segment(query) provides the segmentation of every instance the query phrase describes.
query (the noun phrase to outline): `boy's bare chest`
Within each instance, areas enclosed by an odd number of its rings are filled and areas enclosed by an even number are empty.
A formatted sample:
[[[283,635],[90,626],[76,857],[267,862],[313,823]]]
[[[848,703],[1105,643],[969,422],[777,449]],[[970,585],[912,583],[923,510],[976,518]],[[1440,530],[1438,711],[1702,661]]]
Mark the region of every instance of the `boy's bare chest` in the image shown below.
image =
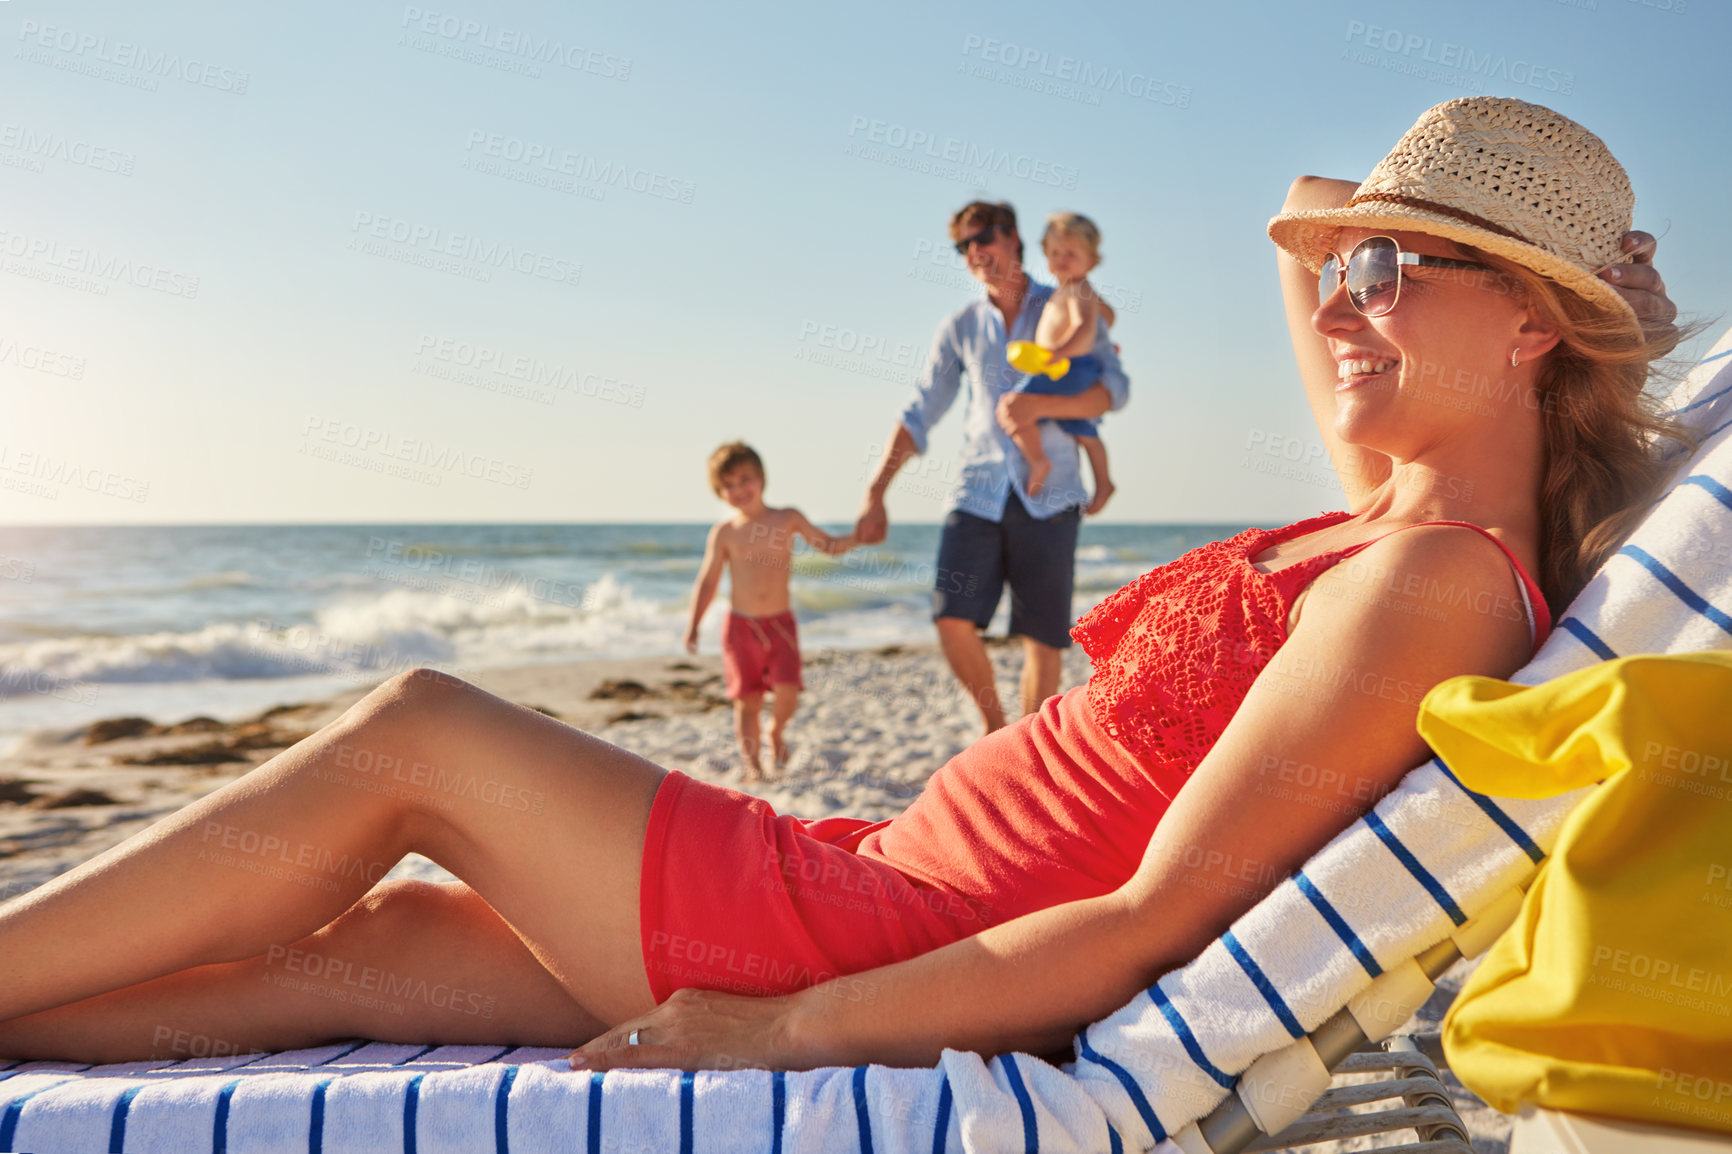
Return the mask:
[[[728,554],[734,564],[753,569],[785,570],[790,566],[793,550],[793,531],[779,524],[754,522],[750,524],[732,528]]]

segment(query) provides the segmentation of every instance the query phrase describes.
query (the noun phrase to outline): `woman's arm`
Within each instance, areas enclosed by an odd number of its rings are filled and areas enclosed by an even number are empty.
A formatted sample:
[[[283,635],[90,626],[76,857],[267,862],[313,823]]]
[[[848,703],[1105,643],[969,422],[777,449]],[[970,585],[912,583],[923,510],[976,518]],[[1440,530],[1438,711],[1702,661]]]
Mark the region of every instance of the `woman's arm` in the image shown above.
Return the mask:
[[[1278,273],[1293,348],[1303,386],[1318,428],[1320,439],[1346,492],[1348,508],[1356,513],[1364,507],[1374,490],[1389,477],[1391,465],[1388,455],[1344,443],[1335,432],[1337,367],[1324,339],[1312,325],[1312,316],[1319,305],[1317,276],[1280,248],[1276,248]],[[1300,211],[1339,207],[1345,205],[1359,186],[1353,182],[1303,175],[1294,181],[1281,211]]]
[[[1165,971],[1182,965],[1389,790],[1425,753],[1413,726],[1419,700],[1434,683],[1458,673],[1508,674],[1528,656],[1528,629],[1518,613],[1477,613],[1468,605],[1520,605],[1515,579],[1501,552],[1470,530],[1439,527],[1402,532],[1365,550],[1363,565],[1335,567],[1314,583],[1295,633],[1261,674],[1231,723],[1170,808],[1133,878],[1115,893],[1030,914],[909,961],[846,977],[781,998],[753,999],[691,990],[589,1043],[573,1057],[593,1069],[627,1066],[764,1066],[796,1068],[875,1061],[896,1065],[930,1065],[944,1048],[1043,1053],[1064,1045],[1082,1025],[1111,1013]],[[1492,592],[1433,604],[1398,591],[1409,587]],[[1424,578],[1392,588],[1381,579],[1393,573]],[[643,1032],[639,1047],[623,1046],[631,1029]],[[1374,572],[1380,579],[1372,588],[1354,582]]]

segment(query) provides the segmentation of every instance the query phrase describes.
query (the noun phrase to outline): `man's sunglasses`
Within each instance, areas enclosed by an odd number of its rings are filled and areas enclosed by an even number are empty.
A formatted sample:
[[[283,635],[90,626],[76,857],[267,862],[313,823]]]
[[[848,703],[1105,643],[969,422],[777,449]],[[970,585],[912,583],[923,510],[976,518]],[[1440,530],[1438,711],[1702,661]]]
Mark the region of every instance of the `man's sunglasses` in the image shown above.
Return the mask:
[[[1355,246],[1344,263],[1336,254],[1330,253],[1321,268],[1319,281],[1320,303],[1328,299],[1344,281],[1347,287],[1349,299],[1357,311],[1368,317],[1382,317],[1393,310],[1400,296],[1403,266],[1456,269],[1487,269],[1485,264],[1401,251],[1393,237],[1377,236],[1365,239]]]
[[[955,249],[959,255],[966,256],[973,245],[977,243],[984,245],[991,244],[997,235],[997,226],[989,225],[978,232],[955,242]]]

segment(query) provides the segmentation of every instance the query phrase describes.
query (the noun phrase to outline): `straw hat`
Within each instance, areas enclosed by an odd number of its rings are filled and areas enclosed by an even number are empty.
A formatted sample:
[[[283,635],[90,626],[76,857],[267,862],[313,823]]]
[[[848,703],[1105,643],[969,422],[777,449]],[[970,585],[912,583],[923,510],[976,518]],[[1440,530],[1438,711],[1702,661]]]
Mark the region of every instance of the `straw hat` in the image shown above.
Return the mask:
[[[1451,100],[1427,110],[1341,208],[1280,213],[1267,227],[1273,241],[1311,270],[1319,272],[1340,227],[1417,231],[1469,245],[1510,260],[1551,279],[1596,304],[1635,317],[1630,305],[1595,273],[1629,258],[1620,251],[1620,237],[1631,228],[1634,199],[1626,173],[1599,138],[1572,120],[1542,106],[1502,97],[1480,96]]]

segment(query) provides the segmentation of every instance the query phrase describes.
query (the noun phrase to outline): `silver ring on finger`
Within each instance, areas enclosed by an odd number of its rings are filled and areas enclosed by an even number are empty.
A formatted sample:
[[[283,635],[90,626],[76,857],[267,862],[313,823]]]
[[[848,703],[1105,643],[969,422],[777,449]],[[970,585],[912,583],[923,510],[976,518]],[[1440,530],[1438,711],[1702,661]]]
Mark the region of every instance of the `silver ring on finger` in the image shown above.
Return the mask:
[[[640,1030],[634,1029],[629,1034],[626,1043],[629,1046],[638,1046],[640,1043]]]

